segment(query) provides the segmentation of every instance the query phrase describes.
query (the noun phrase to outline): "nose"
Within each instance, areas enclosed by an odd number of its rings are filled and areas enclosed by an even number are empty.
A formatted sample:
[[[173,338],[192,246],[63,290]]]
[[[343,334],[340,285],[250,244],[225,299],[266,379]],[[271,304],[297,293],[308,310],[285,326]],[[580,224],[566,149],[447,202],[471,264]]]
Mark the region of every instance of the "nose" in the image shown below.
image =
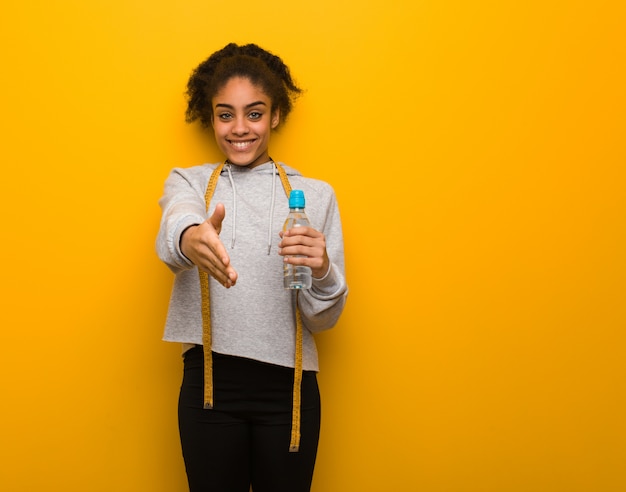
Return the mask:
[[[233,125],[232,129],[232,133],[236,135],[244,135],[248,133],[249,131],[246,118],[236,118]]]

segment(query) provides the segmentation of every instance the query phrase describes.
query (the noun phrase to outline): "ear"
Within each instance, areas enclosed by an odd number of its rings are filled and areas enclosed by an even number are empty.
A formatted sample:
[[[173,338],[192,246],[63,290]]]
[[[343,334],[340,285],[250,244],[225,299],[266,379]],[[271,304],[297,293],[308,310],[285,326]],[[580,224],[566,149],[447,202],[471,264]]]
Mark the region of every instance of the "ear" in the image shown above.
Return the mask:
[[[277,109],[272,113],[271,126],[271,128],[274,129],[279,125],[280,121],[280,111],[281,110]]]

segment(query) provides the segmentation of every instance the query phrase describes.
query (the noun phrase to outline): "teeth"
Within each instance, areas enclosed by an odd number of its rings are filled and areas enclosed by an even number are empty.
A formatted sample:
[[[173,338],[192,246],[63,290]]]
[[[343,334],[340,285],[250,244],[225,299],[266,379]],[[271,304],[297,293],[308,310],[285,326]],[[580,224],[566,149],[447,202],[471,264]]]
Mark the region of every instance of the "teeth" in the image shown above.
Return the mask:
[[[248,141],[246,142],[231,142],[231,144],[235,147],[239,149],[244,149],[248,147],[248,146],[252,143]]]

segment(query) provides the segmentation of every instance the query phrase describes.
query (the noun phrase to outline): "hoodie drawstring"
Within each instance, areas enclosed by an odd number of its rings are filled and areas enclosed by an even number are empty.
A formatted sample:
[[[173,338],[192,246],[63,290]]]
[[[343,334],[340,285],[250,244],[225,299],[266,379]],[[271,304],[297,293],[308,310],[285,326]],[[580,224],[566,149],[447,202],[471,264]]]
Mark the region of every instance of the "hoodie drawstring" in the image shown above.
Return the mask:
[[[232,205],[232,213],[231,211],[232,219],[232,226],[231,249],[234,249],[236,238],[236,211],[237,213],[236,204],[237,204],[236,189],[231,171],[231,164],[227,164],[226,167],[231,185],[233,194]],[[208,201],[207,203],[207,212],[208,210]]]
[[[272,244],[272,238],[273,216],[275,204],[276,175],[276,165],[272,160],[272,189],[270,209],[269,216],[268,241],[268,249],[267,254],[270,255],[271,248]]]
[[[236,188],[231,169],[231,164],[227,163],[225,166],[228,172],[229,179],[233,193],[231,218],[232,224],[231,249],[235,247],[236,238],[237,204]],[[272,233],[273,223],[273,215],[275,207],[276,179],[276,165],[272,160],[272,188],[269,215],[268,240],[268,247],[267,254],[270,255],[271,251],[273,235]]]
[[[204,409],[212,409],[214,405],[213,383],[212,344],[209,286],[209,274],[198,269],[199,273],[202,301],[201,305],[203,328],[204,376]],[[295,297],[295,318],[296,323],[294,380],[292,404],[292,425],[289,452],[298,452],[300,442],[301,396],[302,368],[303,360],[302,350],[303,338],[303,325],[298,304],[300,292],[296,290]],[[271,233],[271,219],[274,206],[275,174],[277,169],[288,199],[291,191],[291,187],[286,173],[281,165],[272,161],[274,165],[272,200],[270,218],[270,235]],[[224,166],[222,162],[212,173],[208,183],[205,195],[206,209],[208,213],[210,201],[216,188],[217,181]],[[229,176],[232,184],[232,176],[228,167]],[[234,226],[232,243],[234,247]],[[271,249],[271,235],[268,242]]]

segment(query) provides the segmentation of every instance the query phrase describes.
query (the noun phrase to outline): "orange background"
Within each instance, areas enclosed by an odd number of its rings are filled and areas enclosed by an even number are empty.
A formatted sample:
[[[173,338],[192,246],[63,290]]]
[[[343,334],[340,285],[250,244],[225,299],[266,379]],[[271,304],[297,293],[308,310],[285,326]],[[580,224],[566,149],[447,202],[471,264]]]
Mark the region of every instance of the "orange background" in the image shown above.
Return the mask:
[[[619,1],[463,2],[450,0],[343,2],[237,2],[116,0],[33,2],[5,4],[0,15],[2,120],[1,245],[3,254],[0,367],[0,489],[4,491],[185,491],[186,485],[176,428],[176,399],[181,376],[180,347],[160,341],[172,276],[156,257],[153,247],[160,214],[157,202],[169,169],[220,159],[212,140],[197,127],[184,124],[184,88],[191,69],[226,42],[255,42],[281,55],[306,91],[271,147],[272,156],[335,186],[344,222],[350,298],[337,329],[319,336],[324,423],[313,491],[528,492],[618,492],[626,489],[625,281],[626,75],[625,3]]]

